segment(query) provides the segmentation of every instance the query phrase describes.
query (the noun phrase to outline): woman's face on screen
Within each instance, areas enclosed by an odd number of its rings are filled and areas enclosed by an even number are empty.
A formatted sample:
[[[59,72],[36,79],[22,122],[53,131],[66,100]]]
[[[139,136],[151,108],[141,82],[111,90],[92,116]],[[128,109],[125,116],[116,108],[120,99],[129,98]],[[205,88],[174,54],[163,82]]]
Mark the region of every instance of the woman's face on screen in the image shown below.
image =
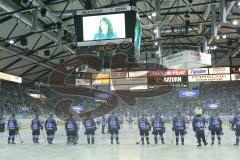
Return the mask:
[[[103,34],[107,34],[108,32],[108,26],[106,22],[102,21],[101,22],[100,26],[101,25],[102,32]]]

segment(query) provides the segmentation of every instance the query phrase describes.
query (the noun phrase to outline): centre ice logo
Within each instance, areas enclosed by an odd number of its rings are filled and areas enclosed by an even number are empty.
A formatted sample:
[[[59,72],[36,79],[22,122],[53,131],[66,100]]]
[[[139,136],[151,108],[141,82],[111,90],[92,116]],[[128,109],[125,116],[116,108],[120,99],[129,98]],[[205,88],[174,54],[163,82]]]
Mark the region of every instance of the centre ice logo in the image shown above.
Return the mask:
[[[79,113],[77,114],[80,119],[89,116],[94,117],[98,117],[110,112],[112,110],[117,107],[118,103],[118,99],[117,95],[126,103],[131,106],[135,106],[137,97],[152,97],[161,95],[171,91],[172,87],[169,83],[163,81],[159,81],[155,79],[150,77],[146,77],[146,82],[147,84],[150,80],[152,85],[156,86],[152,89],[140,90],[121,90],[115,89],[115,91],[105,91],[96,89],[92,87],[85,86],[81,86],[75,87],[77,86],[69,85],[65,84],[65,78],[74,71],[75,68],[84,65],[86,65],[94,69],[99,70],[103,69],[103,64],[102,60],[95,56],[91,55],[83,55],[72,59],[68,61],[62,66],[56,69],[50,74],[49,79],[49,84],[51,88],[56,92],[60,94],[74,96],[81,96],[88,97],[94,99],[94,95],[99,95],[108,94],[109,98],[104,101],[100,106],[88,111]],[[115,68],[121,68],[130,72],[142,71],[144,68],[146,71],[146,64],[132,63],[128,63],[128,59],[127,55],[121,54],[117,54],[112,57],[111,64],[111,69]],[[56,115],[60,118],[64,119],[72,112],[68,111],[73,101],[68,99],[69,100],[63,100],[57,103],[55,109]],[[112,80],[112,84],[114,88],[118,87],[116,83]],[[137,80],[138,77],[132,78]],[[157,87],[161,84],[161,88]],[[122,76],[125,74],[119,74]]]

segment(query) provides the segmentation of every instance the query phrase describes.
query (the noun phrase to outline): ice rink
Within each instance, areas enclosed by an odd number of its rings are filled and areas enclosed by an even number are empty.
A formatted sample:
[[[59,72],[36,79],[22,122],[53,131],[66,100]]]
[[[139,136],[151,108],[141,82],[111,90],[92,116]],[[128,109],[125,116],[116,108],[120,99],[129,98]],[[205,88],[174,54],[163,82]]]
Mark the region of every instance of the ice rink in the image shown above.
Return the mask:
[[[171,127],[168,123],[165,136],[166,140],[166,145],[158,144],[153,144],[153,136],[150,134],[150,145],[137,145],[136,141],[140,140],[136,124],[134,125],[134,129],[129,131],[127,124],[124,124],[120,132],[120,145],[110,145],[109,134],[101,134],[99,128],[96,133],[96,144],[92,145],[87,144],[85,135],[83,133],[83,129],[81,125],[79,144],[75,146],[68,146],[66,143],[66,136],[63,127],[59,126],[53,145],[49,145],[45,143],[43,137],[41,137],[39,145],[34,145],[32,142],[30,130],[21,130],[21,136],[24,141],[21,145],[17,136],[16,145],[7,145],[7,132],[0,134],[0,160],[72,160],[76,160],[80,159],[85,160],[163,160],[167,159],[186,160],[239,160],[240,154],[240,147],[232,146],[235,142],[235,136],[233,130],[232,132],[226,124],[224,128],[224,134],[221,147],[216,144],[213,146],[209,145],[205,147],[198,148],[196,145],[197,143],[191,128],[188,131],[184,146],[180,145],[176,147],[174,139],[174,144],[171,143],[172,135]],[[208,137],[208,141],[210,144],[210,134]],[[206,130],[207,135],[208,130]]]

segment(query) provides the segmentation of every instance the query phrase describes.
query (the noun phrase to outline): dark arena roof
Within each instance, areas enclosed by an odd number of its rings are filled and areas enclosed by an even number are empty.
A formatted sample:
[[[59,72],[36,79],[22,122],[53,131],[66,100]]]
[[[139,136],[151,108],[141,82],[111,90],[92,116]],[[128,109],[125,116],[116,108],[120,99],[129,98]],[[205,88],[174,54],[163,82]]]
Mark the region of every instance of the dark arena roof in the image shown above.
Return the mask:
[[[144,61],[147,55],[149,60],[154,59],[154,57],[158,58],[158,45],[161,45],[161,52],[162,56],[170,55],[183,50],[202,50],[205,37],[209,48],[208,52],[212,54],[213,66],[221,66],[238,65],[239,43],[239,20],[239,7],[236,0],[225,0],[226,2],[224,15],[226,19],[222,19],[220,0],[195,0],[191,1],[185,0],[160,0],[157,5],[154,0],[138,0],[134,1],[124,0],[96,0],[90,8],[104,8],[119,6],[136,5],[143,28],[141,47],[141,60]],[[54,67],[61,65],[60,61],[63,62],[82,53],[77,51],[75,43],[75,28],[73,11],[78,10],[83,10],[89,8],[88,0],[85,4],[84,0],[44,0],[40,1],[36,0],[2,0],[0,3],[0,39],[0,71],[22,77],[24,82],[28,82],[45,80]],[[64,32],[61,44],[59,44],[58,29],[58,24],[62,24]],[[213,37],[212,32],[213,28],[211,24],[212,20],[216,22],[216,26],[217,37]],[[159,28],[161,33],[160,37],[156,37],[155,28]],[[211,12],[211,6],[215,3],[215,17]],[[36,15],[35,20],[31,19]],[[151,16],[156,13],[156,17]],[[228,57],[232,57],[231,62]],[[190,23],[186,23],[189,19]]]

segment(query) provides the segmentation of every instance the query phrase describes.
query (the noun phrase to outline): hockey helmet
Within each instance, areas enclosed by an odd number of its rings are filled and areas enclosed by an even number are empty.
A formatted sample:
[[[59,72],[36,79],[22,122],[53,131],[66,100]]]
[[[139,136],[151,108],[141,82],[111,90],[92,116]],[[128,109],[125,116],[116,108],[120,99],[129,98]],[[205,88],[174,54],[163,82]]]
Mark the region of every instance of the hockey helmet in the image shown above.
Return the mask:
[[[197,109],[196,107],[194,111],[195,115],[202,115],[202,111],[203,112],[201,107],[197,107]]]

